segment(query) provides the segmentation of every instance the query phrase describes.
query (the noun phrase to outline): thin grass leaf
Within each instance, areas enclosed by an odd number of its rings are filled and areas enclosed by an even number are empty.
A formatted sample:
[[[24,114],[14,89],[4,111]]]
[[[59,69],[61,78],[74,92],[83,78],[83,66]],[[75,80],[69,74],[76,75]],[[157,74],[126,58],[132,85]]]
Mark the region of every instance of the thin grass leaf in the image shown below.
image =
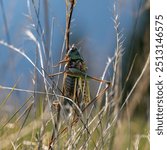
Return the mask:
[[[13,119],[24,106],[32,99],[32,96],[30,96],[22,106],[14,113],[11,117],[0,129],[1,130]]]
[[[15,122],[17,123],[23,116],[27,113],[34,103],[33,100],[29,105],[23,112],[16,120]]]
[[[5,29],[5,33],[7,38],[7,42],[10,43],[11,43],[11,40],[9,32],[7,19],[6,14],[6,12],[4,6],[3,0],[0,0],[0,4],[1,8],[0,10],[2,11],[2,15],[4,23]]]
[[[30,65],[31,63],[42,76],[43,76],[43,75],[39,68],[37,68],[37,67],[30,58],[30,57],[27,56],[23,51],[23,50],[17,48],[12,45],[7,43],[4,41],[0,40],[0,44],[11,49],[12,50],[13,50],[18,53],[22,55],[22,56],[30,62]]]
[[[29,107],[26,111],[25,114],[27,111],[27,113],[24,120],[22,125],[17,135],[16,142],[18,140],[20,133],[24,126],[27,120],[33,105],[33,103],[31,103]]]
[[[9,99],[15,88],[17,84],[15,84],[12,88],[10,92],[5,98],[6,99],[3,99],[0,105],[0,111],[1,109],[2,108],[5,103],[6,105],[7,100]],[[0,86],[0,88],[1,88],[1,87]]]
[[[8,90],[12,90],[13,89],[13,91],[23,92],[28,93],[35,94],[33,93],[37,94],[46,95],[46,92],[39,91],[27,90],[28,89],[14,88],[14,90],[12,87],[4,86],[0,85],[0,89]],[[48,93],[48,95],[52,96],[56,95],[53,93]]]
[[[131,90],[126,98],[124,102],[121,106],[119,111],[114,117],[110,125],[108,125],[108,126],[104,131],[102,136],[105,137],[108,135],[109,131],[109,130],[113,125],[117,119],[124,107],[127,102],[132,94],[136,87],[140,81],[144,73],[149,65],[150,58],[149,57],[151,56],[148,56],[147,60],[143,69],[141,73],[137,79]]]

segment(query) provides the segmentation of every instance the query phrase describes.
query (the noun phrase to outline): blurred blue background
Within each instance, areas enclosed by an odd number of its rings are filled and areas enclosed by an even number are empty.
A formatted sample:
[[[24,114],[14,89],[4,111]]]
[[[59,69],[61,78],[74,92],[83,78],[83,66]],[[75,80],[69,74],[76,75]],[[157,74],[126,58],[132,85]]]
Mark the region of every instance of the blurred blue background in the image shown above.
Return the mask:
[[[131,46],[134,35],[142,34],[143,31],[148,21],[144,13],[148,6],[147,5],[148,1],[140,0],[120,0],[116,1],[108,0],[77,0],[77,3],[73,13],[71,28],[72,36],[71,34],[70,44],[75,43],[80,48],[88,66],[88,72],[96,77],[100,77],[102,74],[108,58],[113,56],[116,45],[116,35],[114,27],[113,18],[114,14],[113,9],[113,5],[115,2],[117,12],[119,16],[120,26],[125,40],[124,44],[125,54],[128,53],[127,49]],[[22,0],[1,0],[0,15],[0,39],[21,49],[35,62],[35,51],[36,47],[34,43],[28,39],[25,33],[26,30],[31,30],[37,36],[37,32],[31,29],[32,20],[27,17],[28,11],[27,2],[30,2],[30,7],[32,14],[33,23],[37,24],[37,20],[32,3],[32,1]],[[13,87],[18,80],[17,88],[32,89],[33,86],[32,81],[34,67],[19,54],[1,45],[0,46],[0,85]],[[54,18],[53,42],[51,46],[53,63],[56,64],[59,60],[64,39],[65,25],[65,10],[66,8],[64,0],[48,0],[48,20],[49,30],[47,29],[50,33],[53,19]],[[36,0],[35,3],[36,8],[39,8],[39,16],[42,28],[45,32],[46,28],[44,18],[45,9],[45,4],[44,0]],[[19,92],[15,92],[17,96],[26,95]],[[0,91],[0,97],[3,97],[3,92]],[[6,26],[8,31],[6,33]],[[7,26],[5,24],[5,18],[6,22]]]

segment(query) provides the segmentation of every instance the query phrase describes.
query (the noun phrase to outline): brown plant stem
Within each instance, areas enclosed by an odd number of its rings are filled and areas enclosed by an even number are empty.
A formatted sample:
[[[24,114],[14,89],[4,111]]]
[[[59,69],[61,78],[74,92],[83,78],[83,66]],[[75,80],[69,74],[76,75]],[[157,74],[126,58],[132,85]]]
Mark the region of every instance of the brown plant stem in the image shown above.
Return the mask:
[[[69,48],[69,42],[70,38],[69,40],[70,36],[70,32],[71,20],[74,6],[74,0],[70,1],[70,4],[71,2],[69,13],[66,14],[66,34],[65,32],[66,36],[65,34],[66,44],[66,52],[68,52]]]

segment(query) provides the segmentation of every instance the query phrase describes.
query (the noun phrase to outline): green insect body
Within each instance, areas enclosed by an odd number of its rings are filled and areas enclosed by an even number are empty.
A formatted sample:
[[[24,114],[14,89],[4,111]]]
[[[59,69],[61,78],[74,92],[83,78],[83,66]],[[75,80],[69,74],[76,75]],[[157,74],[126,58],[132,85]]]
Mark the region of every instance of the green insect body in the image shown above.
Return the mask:
[[[88,81],[90,79],[92,79],[96,81],[105,83],[108,85],[105,91],[111,86],[111,83],[108,81],[99,79],[95,77],[91,76],[87,74],[87,68],[85,62],[83,58],[80,54],[78,50],[75,46],[72,46],[70,50],[67,53],[64,59],[58,63],[66,63],[65,66],[65,70],[62,72],[50,75],[50,77],[51,77],[64,73],[63,84],[62,92],[64,97],[62,102],[64,103],[63,108],[62,110],[57,102],[54,103],[54,106],[58,106],[58,114],[59,114],[61,110],[68,116],[68,115],[77,107],[73,105],[74,103],[82,110],[84,110],[91,102],[90,97],[90,93]],[[58,66],[57,64],[55,67]]]
[[[81,110],[85,107],[84,106],[90,102],[90,98],[89,87],[86,75],[87,68],[85,63],[77,48],[73,46],[72,47],[68,52],[66,56],[66,60],[67,58],[68,60],[65,67],[65,72],[63,84],[63,92],[64,96],[69,98],[73,100],[79,107]],[[72,106],[72,104],[69,100],[65,98],[64,101],[65,108],[68,104],[71,106]],[[67,113],[69,112],[68,108],[67,110],[66,108]]]

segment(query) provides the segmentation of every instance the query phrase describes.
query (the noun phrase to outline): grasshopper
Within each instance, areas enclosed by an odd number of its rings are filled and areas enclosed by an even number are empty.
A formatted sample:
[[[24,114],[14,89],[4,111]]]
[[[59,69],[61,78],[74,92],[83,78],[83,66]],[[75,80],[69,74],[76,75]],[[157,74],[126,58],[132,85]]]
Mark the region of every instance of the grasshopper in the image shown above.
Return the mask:
[[[64,97],[67,97],[73,100],[81,110],[83,110],[87,104],[88,105],[90,102],[90,92],[89,88],[88,79],[92,79],[97,81],[102,82],[109,84],[110,84],[110,82],[105,80],[98,79],[98,78],[87,75],[87,67],[85,62],[83,58],[80,54],[77,48],[73,44],[72,46],[68,52],[63,60],[59,62],[59,64],[55,66],[55,67],[62,63],[65,63],[65,69],[63,72],[55,74],[50,75],[50,77],[52,77],[62,73],[64,73],[63,84],[63,88],[62,92]],[[65,107],[64,111],[67,116],[71,113],[71,109],[73,105],[67,98],[64,98],[63,102]]]
[[[62,93],[64,97],[63,100],[63,105],[62,109],[59,103],[52,104],[57,107],[57,119],[56,119],[58,124],[54,126],[57,128],[59,123],[60,117],[60,116],[65,117],[64,119],[66,120],[72,118],[69,116],[73,116],[73,121],[70,123],[72,127],[78,120],[79,114],[78,109],[75,109],[77,108],[73,106],[74,102],[81,111],[81,113],[85,111],[97,98],[98,97],[104,94],[105,92],[111,85],[109,81],[99,79],[95,77],[89,76],[87,73],[87,67],[85,62],[83,58],[80,54],[77,48],[73,44],[72,46],[65,56],[66,57],[55,66],[53,67],[57,67],[60,64],[65,63],[65,68],[63,72],[57,73],[50,75],[49,76],[49,77],[53,77],[60,74],[64,74],[63,83]],[[100,94],[91,101],[90,98],[90,92],[89,88],[88,79],[92,79],[97,81],[100,82],[107,83],[108,87],[99,93]],[[52,146],[56,138],[55,137],[55,132],[53,129],[52,137],[49,144],[49,149],[52,149]],[[73,100],[73,102],[69,101],[69,99]],[[66,128],[62,131],[63,133],[66,129]]]

